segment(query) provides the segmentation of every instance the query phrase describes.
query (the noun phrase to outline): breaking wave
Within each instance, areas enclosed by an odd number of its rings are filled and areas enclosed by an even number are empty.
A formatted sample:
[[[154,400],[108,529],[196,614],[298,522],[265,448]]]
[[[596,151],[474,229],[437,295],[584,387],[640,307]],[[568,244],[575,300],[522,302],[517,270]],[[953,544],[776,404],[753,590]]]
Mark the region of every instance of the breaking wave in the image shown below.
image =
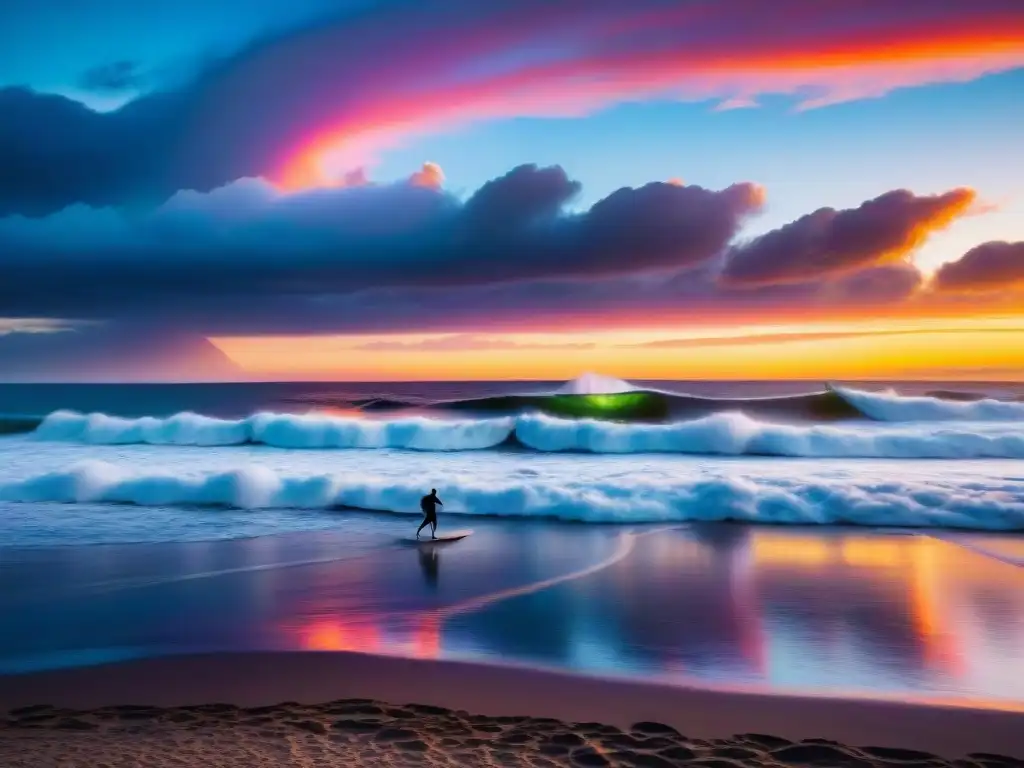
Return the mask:
[[[838,478],[802,480],[711,473],[685,479],[647,482],[635,478],[594,483],[510,482],[499,485],[457,481],[437,486],[448,515],[543,518],[601,523],[633,523],[726,520],[756,523],[812,525],[854,524],[858,525],[1005,530],[1024,530],[1024,479],[988,481],[957,485],[934,479],[865,481]],[[289,476],[258,466],[233,471],[186,477],[130,470],[95,461],[18,481],[0,483],[0,500],[15,502],[114,503],[143,506],[214,506],[235,508],[350,509],[417,514],[422,487],[412,482],[406,484],[341,475]]]
[[[952,420],[965,421],[1024,421],[1024,402],[981,398],[974,400],[966,400],[927,396],[904,396],[893,391],[873,392],[837,387],[832,390],[867,418],[884,422],[907,422]]]
[[[34,439],[102,445],[228,446],[254,444],[286,449],[398,449],[422,451],[476,451],[502,448],[545,452],[581,452],[603,454],[671,453],[697,455],[923,459],[1024,458],[1024,422],[917,421],[900,423],[854,422],[831,424],[784,424],[757,420],[739,412],[720,413],[697,419],[662,424],[609,422],[591,419],[562,419],[541,414],[453,420],[419,417],[386,420],[319,415],[259,414],[240,420],[218,419],[185,412],[165,419],[150,417],[127,419],[100,414],[57,412],[44,419],[34,432]]]
[[[281,448],[324,449],[392,448],[429,451],[476,450],[493,448],[508,440],[515,426],[514,418],[445,420],[417,417],[388,420],[336,417],[313,414],[304,415],[261,413],[239,420],[220,419],[187,412],[163,419],[152,417],[128,419],[101,414],[86,415],[67,411],[59,411],[45,418],[33,433],[39,439],[93,444],[120,445],[136,444],[198,446],[223,446],[258,444]]]
[[[937,422],[963,422],[1024,422],[1024,397],[1002,400],[962,391],[933,391],[924,396],[905,396],[891,390],[878,392],[826,385],[822,390],[792,395],[752,397],[713,397],[642,387],[623,380],[587,373],[554,389],[526,394],[506,394],[445,400],[379,395],[305,394],[281,400],[282,412],[257,413],[249,418],[222,418],[227,414],[205,415],[189,412],[129,419],[102,413],[83,414],[64,410],[45,415],[0,415],[0,436],[34,432],[42,438],[85,442],[220,445],[259,443],[289,447],[402,447],[423,450],[461,450],[494,448],[510,436],[523,417],[542,415],[564,420],[595,419],[607,424],[654,425],[676,429],[679,424],[717,416],[734,418],[739,415],[755,421],[811,427],[869,421],[890,424]],[[340,409],[365,415],[366,419],[328,419],[316,409]],[[296,412],[312,410],[311,414],[297,416]],[[449,436],[434,434],[438,428]]]
[[[412,408],[436,409],[445,411],[518,413],[532,410],[554,415],[572,415],[596,395],[626,398],[630,395],[641,396],[630,408],[622,407],[615,421],[661,421],[696,418],[727,412],[738,412],[759,419],[821,423],[863,419],[883,422],[1024,420],[1024,403],[1020,400],[1000,400],[951,392],[936,392],[929,396],[903,396],[892,390],[872,392],[828,385],[822,391],[795,395],[741,398],[708,397],[650,389],[641,389],[615,379],[588,375],[569,382],[551,394],[506,395],[429,403],[377,397],[352,403],[368,411],[390,411]]]

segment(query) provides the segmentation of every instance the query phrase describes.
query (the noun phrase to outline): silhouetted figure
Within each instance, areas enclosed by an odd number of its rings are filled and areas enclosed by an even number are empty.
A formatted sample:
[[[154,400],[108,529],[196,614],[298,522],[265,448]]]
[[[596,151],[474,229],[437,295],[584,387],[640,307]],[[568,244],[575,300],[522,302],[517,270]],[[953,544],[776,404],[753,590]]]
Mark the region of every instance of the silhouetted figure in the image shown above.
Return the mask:
[[[439,553],[436,547],[429,547],[425,548],[419,548],[419,561],[425,581],[429,587],[436,587],[438,583],[439,573]]]
[[[420,505],[425,518],[417,530],[416,536],[418,538],[423,528],[429,524],[431,525],[432,534],[432,538],[436,539],[437,518],[436,513],[436,505],[444,506],[436,494],[436,489],[431,489],[431,493],[421,498]]]

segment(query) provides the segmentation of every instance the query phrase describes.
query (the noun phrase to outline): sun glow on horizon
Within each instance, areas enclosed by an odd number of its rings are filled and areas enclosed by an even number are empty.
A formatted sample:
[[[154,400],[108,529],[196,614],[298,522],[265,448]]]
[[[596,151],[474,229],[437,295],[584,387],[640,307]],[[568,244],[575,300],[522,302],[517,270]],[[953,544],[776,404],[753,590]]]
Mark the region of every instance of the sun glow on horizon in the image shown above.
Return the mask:
[[[223,337],[210,340],[249,374],[274,378],[380,380],[570,379],[583,370],[598,370],[627,379],[870,379],[1001,380],[1024,378],[1024,317],[999,316],[954,320],[927,319],[848,322],[610,330],[590,332],[452,333],[369,335]]]

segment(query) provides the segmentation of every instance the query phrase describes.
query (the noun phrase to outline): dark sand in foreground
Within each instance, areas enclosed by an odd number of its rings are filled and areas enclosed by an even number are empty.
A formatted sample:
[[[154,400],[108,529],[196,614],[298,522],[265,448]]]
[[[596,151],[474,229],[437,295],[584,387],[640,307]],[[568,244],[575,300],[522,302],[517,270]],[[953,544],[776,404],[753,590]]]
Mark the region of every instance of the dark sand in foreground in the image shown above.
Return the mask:
[[[334,653],[256,653],[166,658],[0,679],[0,709],[12,710],[0,730],[0,764],[11,768],[61,766],[228,766],[475,765],[770,766],[782,765],[987,766],[1024,764],[1024,715],[1006,711],[720,692],[582,677],[534,670]]]

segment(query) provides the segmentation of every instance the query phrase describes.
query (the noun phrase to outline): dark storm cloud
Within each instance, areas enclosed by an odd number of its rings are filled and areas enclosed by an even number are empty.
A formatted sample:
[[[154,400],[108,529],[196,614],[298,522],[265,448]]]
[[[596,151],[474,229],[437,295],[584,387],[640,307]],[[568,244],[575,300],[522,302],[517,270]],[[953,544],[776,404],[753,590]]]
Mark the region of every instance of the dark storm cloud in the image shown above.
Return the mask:
[[[214,335],[422,332],[482,335],[514,331],[586,330],[611,327],[650,327],[652,320],[662,324],[694,322],[734,323],[776,317],[831,316],[848,308],[861,312],[865,306],[889,307],[898,302],[860,296],[855,300],[845,298],[833,281],[739,291],[727,290],[715,283],[713,270],[698,269],[647,277],[622,276],[602,279],[542,280],[475,286],[436,286],[421,288],[384,288],[321,296],[266,295],[255,299],[242,295],[187,297],[174,301],[151,302],[117,309],[126,322],[135,315],[174,328]]]
[[[182,114],[175,96],[156,96],[134,102],[114,113],[96,113],[75,101],[59,96],[38,94],[22,88],[0,89],[0,217],[16,213],[41,217],[76,203],[94,206],[121,205],[145,205],[159,202],[182,186],[174,138],[184,130],[187,116]]]
[[[240,182],[207,195],[181,193],[153,213],[127,214],[111,209],[70,208],[45,219],[0,218],[0,251],[6,253],[0,285],[0,316],[47,315],[84,317],[151,307],[160,302],[188,304],[256,297],[313,297],[390,286],[455,286],[560,278],[595,278],[677,270],[706,262],[722,252],[748,215],[761,208],[762,191],[746,182],[720,191],[655,182],[636,189],[623,187],[583,212],[567,212],[564,206],[580,188],[559,167],[522,166],[488,183],[464,202],[439,189],[408,183],[327,190],[280,197],[260,181]]]
[[[1024,285],[1024,241],[1017,242],[991,241],[974,247],[957,260],[943,265],[938,271],[935,278],[936,290],[952,292],[965,291],[996,291]]]
[[[970,189],[955,189],[940,195],[918,196],[906,190],[888,192],[853,209],[822,208],[780,228],[731,249],[722,277],[724,284],[738,286],[798,283],[844,274],[903,258],[935,231],[941,229],[968,211],[976,195]]]
[[[0,317],[47,317],[121,321],[210,335],[410,331],[453,332],[639,325],[677,320],[726,321],[763,314],[828,313],[844,308],[896,305],[921,293],[921,274],[907,263],[884,264],[835,275],[827,273],[794,282],[734,286],[719,276],[735,253],[728,249],[746,216],[760,208],[764,192],[752,184],[738,184],[721,191],[659,183],[618,190],[583,212],[565,209],[580,189],[559,167],[521,166],[486,184],[464,201],[418,181],[377,186],[353,177],[354,187],[281,196],[260,180],[244,180],[207,194],[181,193],[154,211],[137,213],[75,206],[47,218],[0,218],[0,250],[5,254],[0,283]],[[849,238],[887,248],[893,240],[859,232],[854,224],[876,229],[886,217],[864,216],[848,220],[842,230]]]

